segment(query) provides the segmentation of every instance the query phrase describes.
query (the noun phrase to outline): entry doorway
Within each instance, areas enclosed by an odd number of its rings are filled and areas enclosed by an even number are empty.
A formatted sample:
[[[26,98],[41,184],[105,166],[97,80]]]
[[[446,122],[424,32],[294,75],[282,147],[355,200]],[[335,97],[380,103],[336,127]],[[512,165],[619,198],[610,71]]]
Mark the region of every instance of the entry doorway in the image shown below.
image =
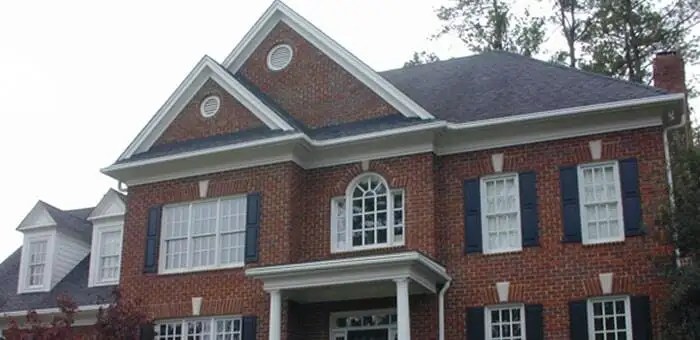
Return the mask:
[[[347,340],[389,340],[389,334],[388,329],[377,329],[375,330],[356,330],[347,332]]]
[[[350,312],[340,312],[331,314],[330,321],[330,340],[397,340],[397,318],[395,309],[384,309],[382,310],[354,311]]]

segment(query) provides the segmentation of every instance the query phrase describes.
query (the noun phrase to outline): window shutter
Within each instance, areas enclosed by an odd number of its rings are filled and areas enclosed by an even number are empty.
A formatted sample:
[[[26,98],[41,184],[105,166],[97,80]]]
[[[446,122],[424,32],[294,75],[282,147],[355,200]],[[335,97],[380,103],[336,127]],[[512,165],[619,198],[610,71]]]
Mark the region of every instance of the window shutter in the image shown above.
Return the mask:
[[[247,196],[246,226],[245,245],[245,263],[256,262],[258,259],[258,242],[260,219],[260,193],[252,193]]]
[[[619,166],[621,191],[623,211],[623,216],[625,227],[625,236],[635,236],[644,234],[641,221],[641,202],[639,189],[638,170],[638,164],[636,159],[632,158],[633,159],[619,160]]]
[[[465,249],[465,253],[475,253],[482,252],[482,240],[481,219],[480,202],[481,204],[480,189],[480,182],[478,178],[476,179],[465,180],[463,185],[464,195],[463,201],[464,207]]]
[[[256,316],[244,316],[242,322],[243,320],[242,336],[242,340],[256,340],[257,327],[256,322]]]
[[[635,340],[648,340],[652,339],[652,335],[650,311],[650,302],[648,296],[633,296],[630,298],[631,306],[632,328],[632,333]]]
[[[467,339],[485,339],[484,308],[482,307],[467,308],[467,314],[466,327]]]
[[[544,340],[543,307],[541,304],[534,304],[532,305],[525,305],[526,337],[529,340]]]
[[[579,201],[577,166],[572,167],[564,167],[560,169],[560,185],[562,204],[562,217],[564,229],[564,242],[581,242],[581,223]]]
[[[536,182],[536,176],[534,172],[527,172],[519,174],[519,184],[521,211],[522,245],[524,247],[538,246],[539,243],[537,195]]]
[[[569,302],[570,335],[570,340],[588,340],[588,322],[587,318],[588,314],[587,307],[587,300],[580,300],[578,301],[573,301]]]
[[[148,216],[144,265],[144,273],[157,273],[157,263],[159,247],[159,241],[161,225],[162,210],[162,206],[158,205],[150,208],[148,212]]]
[[[149,325],[144,325],[140,326],[139,339],[142,340],[153,340],[155,337],[155,333],[154,326],[151,324],[147,324]]]

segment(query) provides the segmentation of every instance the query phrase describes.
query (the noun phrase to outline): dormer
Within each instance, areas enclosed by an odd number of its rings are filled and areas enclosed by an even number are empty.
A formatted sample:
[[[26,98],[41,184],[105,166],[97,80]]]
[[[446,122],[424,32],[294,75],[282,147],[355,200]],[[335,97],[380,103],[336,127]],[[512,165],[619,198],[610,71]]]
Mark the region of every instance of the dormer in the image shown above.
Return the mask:
[[[119,283],[121,260],[121,255],[124,220],[124,216],[126,209],[125,195],[111,189],[104,196],[87,219],[93,223],[92,234],[91,254],[88,287],[115,285]]]
[[[90,224],[85,218],[87,209],[63,211],[44,202],[39,201],[16,229],[24,234],[18,281],[18,293],[48,292],[59,282],[82,260],[87,256],[90,250]]]

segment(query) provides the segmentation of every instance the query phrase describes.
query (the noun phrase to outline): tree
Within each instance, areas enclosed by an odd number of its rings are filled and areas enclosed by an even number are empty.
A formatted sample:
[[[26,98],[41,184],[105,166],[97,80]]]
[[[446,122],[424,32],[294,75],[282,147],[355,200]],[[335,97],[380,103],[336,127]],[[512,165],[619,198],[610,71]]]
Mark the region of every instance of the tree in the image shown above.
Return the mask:
[[[670,243],[676,250],[673,257],[661,262],[662,273],[670,280],[670,293],[665,304],[665,311],[666,322],[664,326],[665,339],[700,339],[700,150],[696,139],[694,147],[688,148],[686,140],[683,135],[678,136],[672,140],[673,160],[672,164],[673,176],[673,187],[672,204],[664,208],[659,222],[666,230],[665,234]]]
[[[679,51],[689,63],[698,59],[698,40],[691,36],[691,30],[700,20],[700,0],[674,0],[671,4],[661,7],[658,1],[652,0],[595,0],[591,23],[581,37],[586,44],[584,50],[591,60],[581,64],[583,68],[594,72],[627,79],[633,82],[648,82],[653,52],[666,49]]]
[[[591,11],[593,4],[593,0],[554,0],[554,13],[551,18],[566,40],[567,44],[567,50],[556,52],[552,59],[558,62],[565,62],[568,58],[568,65],[571,67],[577,67],[578,55],[577,51],[578,45],[586,34],[591,24]]]
[[[435,62],[440,60],[438,56],[430,52],[423,51],[421,52],[414,52],[412,59],[404,63],[404,67],[409,67],[429,63]]]
[[[437,12],[438,18],[445,22],[440,32],[433,37],[437,38],[448,33],[454,33],[471,49],[477,52],[491,50],[508,51],[530,56],[538,52],[540,47],[544,40],[544,18],[531,16],[528,10],[521,16],[516,16],[511,13],[512,1],[502,0],[453,0],[451,5],[439,8]]]
[[[124,299],[116,288],[113,293],[113,302],[103,309],[98,310],[97,321],[94,328],[94,333],[98,339],[109,340],[138,339],[141,330],[152,330],[152,322],[145,313],[138,309],[138,303]],[[79,311],[78,307],[69,296],[63,295],[56,299],[60,313],[48,323],[42,322],[38,314],[34,310],[27,311],[26,322],[23,328],[16,320],[11,320],[9,326],[3,333],[7,340],[67,340],[74,339],[73,329],[74,317]]]

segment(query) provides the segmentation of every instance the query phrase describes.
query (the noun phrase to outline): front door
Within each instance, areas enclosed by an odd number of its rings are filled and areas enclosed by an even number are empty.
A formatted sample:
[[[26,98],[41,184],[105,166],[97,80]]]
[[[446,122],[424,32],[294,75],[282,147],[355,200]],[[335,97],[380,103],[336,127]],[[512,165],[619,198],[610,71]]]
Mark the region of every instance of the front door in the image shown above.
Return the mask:
[[[375,329],[373,330],[356,330],[348,331],[348,340],[388,340],[389,338],[388,329]]]

